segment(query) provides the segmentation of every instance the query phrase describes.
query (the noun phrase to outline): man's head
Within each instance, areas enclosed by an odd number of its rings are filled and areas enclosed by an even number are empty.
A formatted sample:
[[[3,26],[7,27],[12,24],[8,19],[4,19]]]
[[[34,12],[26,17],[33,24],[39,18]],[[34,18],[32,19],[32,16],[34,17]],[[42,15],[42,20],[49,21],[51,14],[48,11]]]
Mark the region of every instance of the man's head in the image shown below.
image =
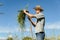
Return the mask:
[[[38,5],[34,8],[37,14],[43,11],[43,9]]]

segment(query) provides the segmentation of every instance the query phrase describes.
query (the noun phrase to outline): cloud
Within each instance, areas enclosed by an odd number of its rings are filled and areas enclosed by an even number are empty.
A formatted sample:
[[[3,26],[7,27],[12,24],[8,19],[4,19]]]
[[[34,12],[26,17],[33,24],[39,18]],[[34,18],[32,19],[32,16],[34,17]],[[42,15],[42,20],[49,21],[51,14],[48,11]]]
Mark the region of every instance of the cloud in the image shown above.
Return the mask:
[[[17,28],[16,27],[10,28],[12,27],[4,27],[0,26],[0,33],[11,33],[18,32]]]
[[[6,27],[0,26],[0,33],[12,33],[17,32],[21,32],[22,29],[19,27]],[[30,30],[30,28],[25,28],[24,31],[27,32],[25,31],[29,32]]]
[[[60,29],[60,22],[55,22],[51,23],[46,23],[45,28],[46,29]]]
[[[7,37],[0,37],[1,40],[3,40],[7,39]]]

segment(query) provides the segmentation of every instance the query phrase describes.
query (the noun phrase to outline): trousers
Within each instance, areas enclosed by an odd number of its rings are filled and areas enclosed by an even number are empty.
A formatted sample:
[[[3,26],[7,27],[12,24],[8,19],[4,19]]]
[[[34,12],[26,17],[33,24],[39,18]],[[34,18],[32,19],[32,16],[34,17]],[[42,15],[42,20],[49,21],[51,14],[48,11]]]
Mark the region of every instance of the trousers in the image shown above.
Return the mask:
[[[38,32],[40,33],[36,33],[36,40],[44,40],[45,36],[45,33],[43,32]]]

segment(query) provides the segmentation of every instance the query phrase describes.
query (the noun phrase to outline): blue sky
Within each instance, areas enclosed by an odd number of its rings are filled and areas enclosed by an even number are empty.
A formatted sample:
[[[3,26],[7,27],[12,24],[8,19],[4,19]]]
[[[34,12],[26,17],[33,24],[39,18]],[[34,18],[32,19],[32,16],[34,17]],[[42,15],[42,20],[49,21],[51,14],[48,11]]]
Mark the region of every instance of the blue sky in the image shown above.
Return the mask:
[[[41,5],[41,6],[44,10],[44,12],[43,12],[46,18],[46,22],[45,29],[46,36],[50,36],[54,33],[53,32],[53,30],[55,35],[60,35],[60,31],[59,33],[60,27],[59,28],[60,24],[60,17],[59,19],[60,15],[60,10],[59,12],[60,8],[60,0],[0,0],[0,3],[3,3],[3,6],[0,6],[0,13],[3,12],[1,13],[5,13],[4,14],[0,14],[0,33],[1,36],[0,37],[7,37],[8,33],[11,32],[13,36],[16,32],[19,36],[19,32],[18,29],[19,25],[17,21],[18,10],[23,9],[24,9],[27,4],[28,4],[28,11],[29,9],[30,13],[35,14],[35,11],[32,9],[37,5]],[[29,31],[29,27],[27,27],[31,25],[30,24],[28,20],[26,20],[26,26],[28,31]],[[29,32],[26,34],[29,35]],[[34,19],[33,21],[35,21]],[[28,25],[27,26],[27,24],[28,24]],[[34,30],[33,29],[33,31],[34,31]],[[56,33],[56,31],[57,31],[57,32]],[[50,35],[50,34],[51,34],[51,35]]]

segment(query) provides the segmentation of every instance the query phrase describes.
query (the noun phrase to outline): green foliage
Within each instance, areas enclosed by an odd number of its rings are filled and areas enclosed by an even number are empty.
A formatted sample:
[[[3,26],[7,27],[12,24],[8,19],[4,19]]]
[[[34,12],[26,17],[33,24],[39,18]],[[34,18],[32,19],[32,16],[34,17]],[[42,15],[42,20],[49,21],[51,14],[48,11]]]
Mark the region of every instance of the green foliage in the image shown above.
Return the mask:
[[[22,11],[24,10],[20,10],[19,14],[18,15],[18,23],[19,23],[21,28],[24,28],[25,24],[25,22],[26,14]],[[28,12],[27,10],[26,12]]]
[[[19,23],[21,28],[24,28],[25,24],[25,18],[26,16],[23,11],[24,10],[20,10],[18,16],[18,23]],[[28,3],[25,7],[26,11],[28,8]],[[27,12],[28,12],[28,11],[27,10]]]
[[[25,25],[25,19],[26,15],[24,14],[23,10],[20,10],[19,14],[18,15],[18,23],[19,23],[21,28],[23,28]]]
[[[17,17],[17,20],[20,26],[21,30],[21,40],[24,36],[24,34],[25,24],[26,14],[22,11],[24,10],[19,10],[19,13]],[[27,7],[23,8],[27,10],[28,8],[28,5],[25,6]],[[28,12],[29,11],[27,11],[27,12]]]
[[[24,37],[23,40],[32,40],[32,38],[30,37]]]
[[[9,38],[6,40],[13,40],[13,38]]]

